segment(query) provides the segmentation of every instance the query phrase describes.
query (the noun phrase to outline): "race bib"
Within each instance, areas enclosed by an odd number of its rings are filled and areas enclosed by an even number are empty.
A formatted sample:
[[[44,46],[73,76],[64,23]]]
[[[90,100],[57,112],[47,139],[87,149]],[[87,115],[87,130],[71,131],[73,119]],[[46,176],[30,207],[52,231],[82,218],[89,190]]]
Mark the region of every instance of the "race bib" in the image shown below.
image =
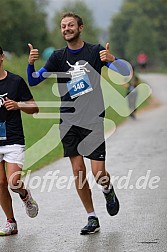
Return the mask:
[[[72,99],[87,93],[93,90],[89,80],[89,78],[87,74],[84,74],[84,75],[74,78],[71,79],[73,80],[68,81],[67,84],[68,91]]]
[[[7,139],[6,134],[6,122],[0,122],[0,140],[6,140]]]

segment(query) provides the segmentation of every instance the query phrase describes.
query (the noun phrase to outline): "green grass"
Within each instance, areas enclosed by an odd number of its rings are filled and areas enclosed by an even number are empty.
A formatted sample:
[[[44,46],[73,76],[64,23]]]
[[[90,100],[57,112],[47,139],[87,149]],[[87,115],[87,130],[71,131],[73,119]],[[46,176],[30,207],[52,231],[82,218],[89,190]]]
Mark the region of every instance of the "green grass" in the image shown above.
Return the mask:
[[[26,153],[26,160],[25,169],[30,169],[33,171],[39,169],[44,166],[51,163],[56,160],[62,157],[63,151],[61,143],[55,148],[53,148],[59,141],[58,133],[53,131],[43,143],[41,147],[37,143],[46,136],[49,131],[53,125],[58,125],[58,120],[54,119],[36,119],[32,116],[22,113],[23,124],[26,141],[26,150],[33,146],[32,151]],[[53,83],[57,81],[52,79],[47,79],[39,85],[35,87],[29,87],[36,101],[53,101],[60,99],[53,94],[52,89]],[[4,64],[4,68],[23,77],[27,81],[26,69],[27,67],[27,56],[23,56],[19,58],[14,57],[10,60],[5,60]],[[107,125],[106,130],[110,130],[112,126],[111,120],[115,122],[116,126],[123,122],[126,118],[121,116],[117,113],[111,107],[106,110],[106,118],[110,119],[110,121]],[[113,84],[110,80],[107,74],[107,69],[104,68],[102,74],[106,81],[110,83],[124,98],[126,94],[126,90],[125,86]],[[58,108],[50,107],[52,108],[40,108],[40,112],[47,112],[54,113],[58,112]],[[112,99],[109,93],[102,81],[103,92],[106,100]],[[45,64],[42,60],[38,60],[35,65],[37,70]],[[44,157],[42,157],[42,152],[46,154]],[[142,106],[143,106],[148,102],[146,101]],[[47,154],[45,150],[49,150]],[[33,162],[37,159],[38,161]]]

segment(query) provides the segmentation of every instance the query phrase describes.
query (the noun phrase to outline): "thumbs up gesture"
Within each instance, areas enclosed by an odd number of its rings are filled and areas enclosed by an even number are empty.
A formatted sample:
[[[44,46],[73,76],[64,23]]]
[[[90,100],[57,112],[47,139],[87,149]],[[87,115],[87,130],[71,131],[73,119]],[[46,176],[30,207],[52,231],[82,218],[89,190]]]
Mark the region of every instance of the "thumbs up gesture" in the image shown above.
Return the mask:
[[[109,62],[113,62],[115,60],[115,56],[110,53],[109,48],[109,44],[107,41],[106,45],[105,49],[106,47],[106,49],[99,52],[101,61]]]
[[[106,50],[110,51],[109,50],[109,43],[107,41],[106,46]]]
[[[38,49],[34,49],[32,44],[29,43],[28,45],[30,50],[28,61],[29,64],[33,65],[36,60],[38,60],[39,56],[39,54]]]

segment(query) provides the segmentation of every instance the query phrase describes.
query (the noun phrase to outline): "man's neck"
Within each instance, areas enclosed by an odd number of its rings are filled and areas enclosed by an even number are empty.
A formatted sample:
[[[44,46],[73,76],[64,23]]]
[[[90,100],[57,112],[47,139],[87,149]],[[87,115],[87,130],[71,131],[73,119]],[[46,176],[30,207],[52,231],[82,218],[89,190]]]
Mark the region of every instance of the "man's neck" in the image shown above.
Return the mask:
[[[68,48],[72,50],[76,50],[82,48],[84,46],[84,42],[80,39],[79,40],[70,42],[67,42],[67,44]]]
[[[6,79],[7,73],[1,66],[0,68],[0,80],[4,79],[5,77]]]

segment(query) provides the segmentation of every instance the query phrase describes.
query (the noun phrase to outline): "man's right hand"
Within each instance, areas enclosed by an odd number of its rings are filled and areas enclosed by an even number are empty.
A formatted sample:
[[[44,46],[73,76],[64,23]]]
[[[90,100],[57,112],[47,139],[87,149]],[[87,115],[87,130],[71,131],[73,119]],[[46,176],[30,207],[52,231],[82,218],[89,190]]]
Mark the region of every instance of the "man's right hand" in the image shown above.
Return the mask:
[[[34,49],[32,45],[32,44],[29,43],[28,45],[30,49],[29,58],[28,59],[28,63],[31,65],[33,65],[36,60],[38,60],[39,56],[39,54],[38,49]]]

